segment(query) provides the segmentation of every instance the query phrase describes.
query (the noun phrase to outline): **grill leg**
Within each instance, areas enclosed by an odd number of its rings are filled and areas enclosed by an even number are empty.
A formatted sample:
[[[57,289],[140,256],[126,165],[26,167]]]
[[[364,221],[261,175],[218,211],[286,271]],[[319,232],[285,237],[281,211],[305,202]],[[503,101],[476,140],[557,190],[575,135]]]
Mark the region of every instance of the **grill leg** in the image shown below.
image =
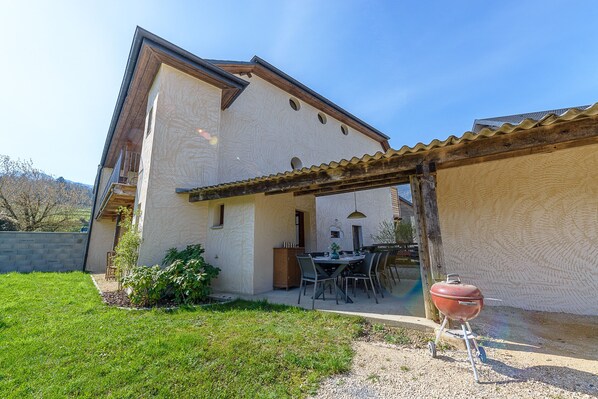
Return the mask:
[[[467,349],[468,353],[468,356],[472,366],[472,368],[474,375],[474,381],[479,382],[478,374],[476,369],[475,364],[473,357],[471,348],[468,337],[468,332],[467,332],[465,324],[461,324],[463,334]]]
[[[436,336],[435,343],[435,345],[438,345],[440,337],[448,321],[448,317],[445,316],[441,326]]]
[[[472,341],[476,351],[476,353],[479,353],[479,348],[476,340],[472,338],[471,341]],[[465,322],[467,329],[472,336],[473,338],[473,332],[471,327],[469,323],[470,322]]]

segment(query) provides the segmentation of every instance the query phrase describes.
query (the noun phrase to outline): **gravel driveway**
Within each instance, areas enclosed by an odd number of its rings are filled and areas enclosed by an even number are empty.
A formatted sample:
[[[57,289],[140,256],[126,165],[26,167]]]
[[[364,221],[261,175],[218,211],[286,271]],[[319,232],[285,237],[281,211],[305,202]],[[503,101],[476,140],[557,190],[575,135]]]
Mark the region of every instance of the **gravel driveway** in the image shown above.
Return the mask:
[[[410,346],[400,346],[379,342],[358,341],[353,345],[356,352],[352,368],[349,373],[331,378],[323,382],[314,398],[506,398],[585,398],[598,397],[598,378],[596,374],[557,365],[527,365],[510,355],[508,351],[487,347],[488,364],[479,365],[480,385],[474,382],[466,352],[459,350],[446,350],[440,353],[436,359],[432,359],[427,349]]]

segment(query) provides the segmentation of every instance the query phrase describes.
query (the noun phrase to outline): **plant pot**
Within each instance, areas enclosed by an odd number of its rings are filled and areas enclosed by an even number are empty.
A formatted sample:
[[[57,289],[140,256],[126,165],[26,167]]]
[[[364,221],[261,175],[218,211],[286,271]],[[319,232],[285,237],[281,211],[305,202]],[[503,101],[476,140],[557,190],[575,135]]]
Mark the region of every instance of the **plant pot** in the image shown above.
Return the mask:
[[[337,251],[333,251],[330,256],[331,259],[339,259],[340,257]]]

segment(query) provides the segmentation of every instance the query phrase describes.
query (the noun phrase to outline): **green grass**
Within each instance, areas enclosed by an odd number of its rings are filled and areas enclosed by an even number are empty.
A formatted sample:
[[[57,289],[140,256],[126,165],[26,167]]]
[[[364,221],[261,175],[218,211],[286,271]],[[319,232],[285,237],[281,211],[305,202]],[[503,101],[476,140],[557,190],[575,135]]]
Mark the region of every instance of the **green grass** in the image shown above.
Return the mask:
[[[358,320],[340,316],[259,302],[240,301],[206,308],[181,309],[174,311],[130,311],[107,307],[101,300],[88,275],[81,273],[45,273],[11,274],[0,275],[0,398],[112,397],[120,398],[172,397],[177,398],[268,398],[301,397],[313,391],[322,377],[348,370],[352,357],[351,342],[362,327]]]

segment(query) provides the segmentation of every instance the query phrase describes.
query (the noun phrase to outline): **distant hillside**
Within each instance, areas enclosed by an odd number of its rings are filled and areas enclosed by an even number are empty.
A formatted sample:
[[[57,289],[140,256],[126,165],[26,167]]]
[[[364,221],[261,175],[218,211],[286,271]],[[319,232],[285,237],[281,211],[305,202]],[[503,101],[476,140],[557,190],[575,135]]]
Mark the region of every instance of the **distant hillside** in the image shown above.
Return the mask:
[[[84,201],[81,205],[85,207],[91,207],[93,202],[93,186],[87,184],[76,182],[71,181],[63,178],[64,177],[60,177],[55,180],[66,184],[68,190],[81,190],[85,195]]]

